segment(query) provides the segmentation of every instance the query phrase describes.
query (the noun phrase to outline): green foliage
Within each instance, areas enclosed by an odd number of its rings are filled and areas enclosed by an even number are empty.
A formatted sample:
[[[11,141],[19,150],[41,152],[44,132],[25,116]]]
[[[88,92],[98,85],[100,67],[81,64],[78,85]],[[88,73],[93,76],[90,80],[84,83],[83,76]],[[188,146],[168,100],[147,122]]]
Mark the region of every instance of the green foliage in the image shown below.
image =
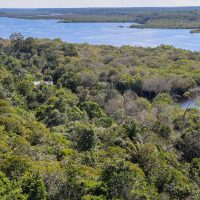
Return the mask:
[[[167,139],[168,138],[169,138],[171,131],[172,131],[170,126],[169,125],[159,121],[157,122],[156,123],[153,129],[155,132],[159,134],[163,137]]]
[[[199,186],[200,184],[200,159],[198,158],[196,158],[192,160],[190,170],[190,176]]]
[[[93,129],[93,128],[88,125],[83,125],[81,124],[77,126],[74,131],[75,131],[75,138],[77,145],[76,143],[76,148],[81,151],[87,151],[95,148],[97,140],[96,137],[95,133]]]
[[[0,198],[3,200],[10,200],[8,199],[17,200],[27,200],[27,195],[23,194],[21,189],[19,183],[15,182],[10,182],[6,176],[1,171],[0,174]]]
[[[101,181],[102,181],[106,191],[106,195],[108,199],[126,199],[139,198],[142,196],[147,198],[148,200],[148,195],[143,193],[143,196],[142,193],[143,187],[145,187],[145,182],[143,178],[143,175],[139,169],[133,165],[130,165],[130,163],[126,163],[121,161],[114,164],[107,164],[102,173],[101,177]],[[143,186],[139,184],[144,184]]]
[[[200,158],[200,137],[199,139],[200,135],[199,132],[194,131],[192,132],[186,133],[186,134],[182,136],[182,141],[180,143],[180,148],[182,151],[184,155],[184,158],[187,160],[192,160],[194,158]]]
[[[113,123],[114,120],[110,117],[108,116],[104,116],[102,117],[96,120],[98,121],[95,122],[96,126],[101,126],[105,128],[111,127]]]
[[[81,103],[80,108],[81,106],[81,109],[86,111],[90,119],[92,118],[96,118],[103,117],[104,114],[102,110],[99,105],[95,102],[83,102],[85,103]]]
[[[73,72],[69,72],[65,74],[58,80],[58,84],[61,85],[66,88],[70,89],[74,92],[75,92],[80,83],[80,80],[79,75]]]
[[[180,171],[179,171],[173,167],[177,164],[173,163],[170,166],[168,163],[169,157],[170,156],[165,153],[164,157],[160,155],[163,151],[159,152],[159,151],[155,146],[151,145],[146,145],[140,150],[139,155],[139,161],[150,182],[154,184],[155,184],[159,191],[160,192],[167,192],[170,196],[172,198],[180,198],[182,199],[195,195],[195,191],[194,186],[191,185],[187,176],[186,176]]]
[[[114,198],[130,199],[130,193],[134,183],[135,174],[131,171],[130,166],[126,165],[122,162],[120,162],[115,165],[107,165],[103,171],[101,178],[102,182],[104,183],[106,188],[107,198],[111,199]]]
[[[162,104],[172,104],[173,103],[173,99],[172,98],[169,94],[165,93],[160,93],[162,94],[157,95],[153,102],[155,105]]]
[[[200,111],[196,109],[182,109],[176,102],[180,99],[187,97],[194,98],[198,96],[200,78],[200,53],[177,49],[170,46],[162,46],[154,48],[97,46],[92,46],[85,44],[77,45],[64,43],[58,39],[54,40],[41,40],[30,38],[25,39],[19,34],[14,34],[10,40],[0,40],[0,172],[0,199],[7,200],[44,199],[69,200],[95,199],[199,199],[200,192],[199,183],[199,150]]]
[[[22,176],[30,167],[29,160],[27,157],[17,156],[6,155],[6,158],[1,162],[0,166],[2,170],[8,177],[13,178],[18,178]]]
[[[82,200],[105,200],[105,197],[101,196],[96,196],[86,195],[88,196],[84,196],[83,195]]]
[[[125,129],[129,138],[132,140],[134,140],[138,133],[137,125],[133,122],[131,123],[125,124]]]
[[[43,181],[39,173],[30,174],[32,173],[26,173],[22,178],[22,187],[23,193],[27,194],[28,196],[28,200],[46,200],[46,194],[45,187]]]

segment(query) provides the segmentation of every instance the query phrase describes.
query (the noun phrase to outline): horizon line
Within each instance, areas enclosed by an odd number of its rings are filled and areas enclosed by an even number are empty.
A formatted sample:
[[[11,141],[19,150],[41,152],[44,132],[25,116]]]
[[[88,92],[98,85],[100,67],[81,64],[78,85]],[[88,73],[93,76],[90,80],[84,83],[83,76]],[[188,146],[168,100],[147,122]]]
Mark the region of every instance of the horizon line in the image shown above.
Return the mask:
[[[191,8],[200,7],[200,5],[196,6],[134,6],[136,7],[132,6],[108,6],[104,7],[102,6],[94,7],[96,6],[92,7],[94,6],[88,7],[18,7],[20,8],[16,7],[3,7],[1,8],[0,6],[0,9],[86,9],[90,8],[88,9],[103,8]]]

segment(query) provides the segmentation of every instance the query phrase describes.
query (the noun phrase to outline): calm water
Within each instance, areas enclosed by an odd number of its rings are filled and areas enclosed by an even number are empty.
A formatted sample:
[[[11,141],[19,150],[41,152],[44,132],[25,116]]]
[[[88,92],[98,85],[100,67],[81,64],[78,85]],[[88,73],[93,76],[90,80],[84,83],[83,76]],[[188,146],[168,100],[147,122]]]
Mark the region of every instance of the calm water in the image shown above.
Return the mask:
[[[188,108],[199,108],[200,110],[200,107],[198,103],[199,101],[199,99],[194,99],[192,100],[188,100],[181,103],[180,102],[181,107],[185,109]]]
[[[165,30],[159,29],[133,29],[127,28],[131,24],[113,23],[57,23],[57,20],[30,20],[7,18],[0,18],[0,37],[4,38],[8,38],[13,32],[20,32],[26,37],[49,38],[53,39],[56,38],[60,38],[64,41],[75,43],[105,44],[117,46],[126,45],[133,45],[147,47],[147,46],[154,47],[163,44],[173,45],[173,46],[194,51],[200,51],[200,34],[190,34],[190,30],[173,30],[169,29]],[[120,24],[126,26],[125,28],[119,28]]]

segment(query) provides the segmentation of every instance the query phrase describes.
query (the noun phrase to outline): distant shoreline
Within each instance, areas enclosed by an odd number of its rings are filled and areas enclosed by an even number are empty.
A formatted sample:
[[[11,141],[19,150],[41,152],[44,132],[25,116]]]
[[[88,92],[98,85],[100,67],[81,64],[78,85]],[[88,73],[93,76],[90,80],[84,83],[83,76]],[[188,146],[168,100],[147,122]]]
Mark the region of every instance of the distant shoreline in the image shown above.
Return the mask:
[[[200,6],[193,6],[189,7],[184,7],[123,7],[113,8],[115,7],[101,8],[49,8],[21,9],[0,9],[0,17],[5,17],[23,19],[38,19],[36,20],[47,19],[58,20],[58,23],[137,23],[130,26],[130,28],[140,28],[179,29],[200,29]]]
[[[200,33],[200,27],[199,29],[191,30],[192,35],[193,34],[198,33]]]

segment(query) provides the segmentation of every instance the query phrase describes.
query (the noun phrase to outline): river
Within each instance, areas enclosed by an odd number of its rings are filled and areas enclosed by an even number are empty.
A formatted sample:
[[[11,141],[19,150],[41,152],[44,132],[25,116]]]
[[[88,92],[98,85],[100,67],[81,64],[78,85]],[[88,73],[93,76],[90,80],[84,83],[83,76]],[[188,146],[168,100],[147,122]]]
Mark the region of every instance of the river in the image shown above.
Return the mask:
[[[117,46],[128,45],[148,47],[155,47],[161,45],[161,44],[172,45],[179,48],[195,51],[200,51],[200,34],[191,34],[190,30],[184,29],[138,29],[140,28],[134,29],[129,28],[130,24],[128,23],[58,23],[57,24],[58,20],[34,20],[24,19],[10,18],[0,17],[0,38],[7,38],[14,32],[18,32],[22,33],[25,37],[48,38],[53,39],[60,38],[64,41],[74,43],[84,43],[97,44],[99,45],[104,44]],[[125,26],[123,28],[119,26]]]

